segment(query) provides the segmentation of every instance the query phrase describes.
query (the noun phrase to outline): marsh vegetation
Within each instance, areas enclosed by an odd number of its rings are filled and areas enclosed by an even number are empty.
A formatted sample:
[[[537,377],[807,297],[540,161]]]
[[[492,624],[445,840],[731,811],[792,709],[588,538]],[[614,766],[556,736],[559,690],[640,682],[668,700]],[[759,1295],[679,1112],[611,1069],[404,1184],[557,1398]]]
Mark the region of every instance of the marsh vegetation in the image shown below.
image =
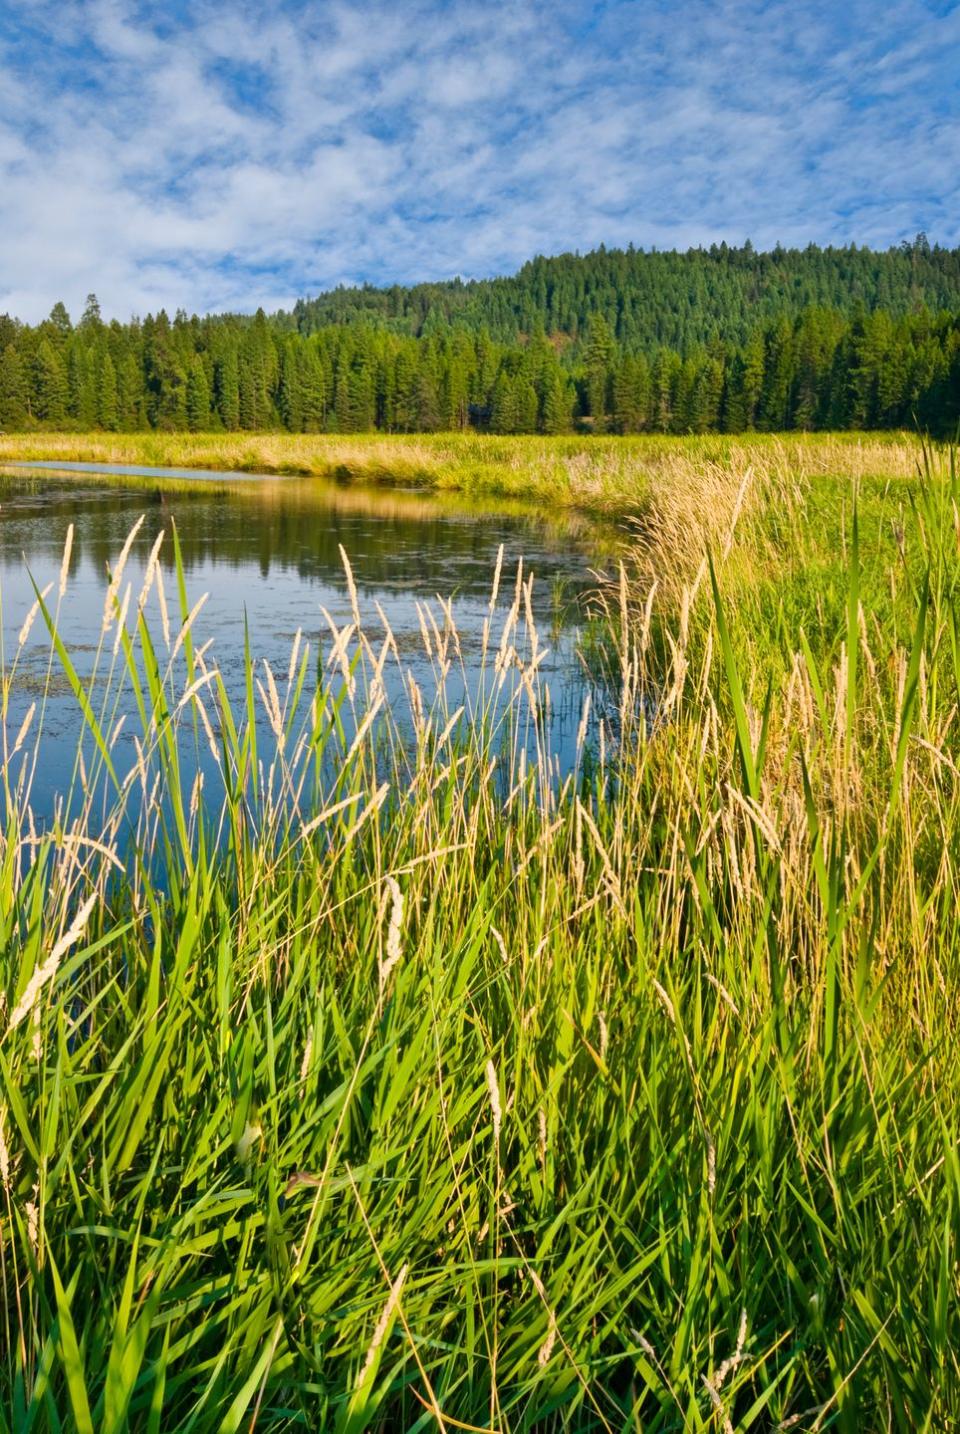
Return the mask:
[[[858,433],[665,437],[645,435],[629,438],[502,436],[451,433],[436,435],[139,434],[45,433],[0,435],[0,464],[34,460],[151,466],[242,473],[324,477],[347,483],[406,485],[459,492],[480,497],[516,498],[536,503],[546,518],[555,507],[578,508],[619,518],[643,514],[653,497],[675,493],[680,485],[695,486],[705,465],[719,464],[733,472],[755,465],[804,481],[809,478],[912,480],[916,472],[916,439],[907,433]]]
[[[900,443],[750,444],[622,449],[619,470],[576,477],[563,450],[526,468],[562,491],[622,494],[628,476],[641,519],[602,592],[602,651],[612,717],[577,733],[574,759],[559,771],[545,719],[544,632],[522,573],[491,571],[475,687],[451,692],[460,647],[452,609],[422,631],[430,672],[404,678],[405,656],[344,565],[345,612],[313,652],[299,634],[281,665],[248,650],[234,695],[211,654],[174,526],[134,586],[118,549],[95,643],[96,704],[60,631],[70,599],[70,555],[31,617],[47,635],[49,672],[69,684],[83,718],[67,822],[36,824],[29,784],[45,759],[44,697],[13,727],[20,647],[4,653],[0,949],[1,1408],[10,1427],[104,1429],[937,1429],[960,1423],[958,1043],[956,1038],[960,518],[953,456]],[[132,698],[136,762],[116,769],[118,694]],[[416,464],[442,466],[441,443],[418,442]],[[202,777],[183,762],[194,747],[210,755]]]

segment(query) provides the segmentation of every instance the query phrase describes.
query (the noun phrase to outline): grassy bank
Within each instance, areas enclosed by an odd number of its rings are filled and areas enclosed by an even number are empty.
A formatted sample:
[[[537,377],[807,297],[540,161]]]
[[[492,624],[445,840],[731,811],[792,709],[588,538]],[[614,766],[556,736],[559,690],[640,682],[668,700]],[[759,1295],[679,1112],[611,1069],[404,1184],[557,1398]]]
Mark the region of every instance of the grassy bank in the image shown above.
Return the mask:
[[[0,1408],[9,1427],[106,1429],[933,1430],[960,1425],[960,1207],[957,866],[960,801],[957,482],[941,457],[920,477],[900,455],[838,442],[858,481],[758,440],[748,464],[703,448],[663,462],[657,498],[608,602],[616,706],[564,785],[552,775],[538,674],[540,644],[521,589],[505,573],[491,602],[485,690],[507,685],[515,719],[537,735],[536,761],[523,763],[477,709],[459,716],[446,703],[445,672],[459,650],[443,614],[427,633],[438,679],[434,692],[409,691],[409,711],[385,711],[379,678],[400,656],[361,610],[316,661],[299,642],[285,674],[251,666],[246,709],[231,711],[183,585],[160,604],[157,567],[139,601],[118,570],[100,641],[100,670],[113,673],[91,710],[69,824],[37,836],[29,812],[31,772],[45,750],[41,704],[24,730],[2,729],[7,822],[0,844],[0,1277],[4,1284]],[[113,696],[122,683],[141,693],[140,754],[128,778],[117,767]],[[191,788],[181,758],[194,742],[210,752],[216,775]],[[66,580],[34,617],[55,632]],[[6,655],[3,701],[17,684],[17,653]],[[113,787],[110,818],[95,811],[101,782]],[[256,710],[265,711],[274,739],[258,745]],[[51,635],[51,664],[72,671]]]
[[[268,434],[35,434],[0,435],[0,462],[31,459],[136,464],[341,478],[361,481],[427,485],[484,494],[533,498],[612,513],[631,513],[643,506],[651,489],[673,481],[678,471],[698,475],[709,462],[740,470],[751,463],[778,468],[795,478],[821,474],[834,478],[910,478],[916,470],[916,439],[904,434],[758,435],[743,437],[536,438],[457,434],[404,436],[372,435],[342,436]]]

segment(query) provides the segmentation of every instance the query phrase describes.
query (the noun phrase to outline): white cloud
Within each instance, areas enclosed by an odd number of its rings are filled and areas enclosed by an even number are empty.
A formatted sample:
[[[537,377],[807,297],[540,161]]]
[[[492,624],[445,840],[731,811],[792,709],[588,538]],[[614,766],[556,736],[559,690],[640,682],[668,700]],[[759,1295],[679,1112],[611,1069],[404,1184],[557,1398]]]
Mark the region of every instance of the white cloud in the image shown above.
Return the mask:
[[[855,0],[842,10],[830,0],[694,0],[681,11],[664,0],[620,0],[599,11],[536,0],[498,0],[482,7],[428,0],[389,4],[300,3],[295,10],[267,11],[237,3],[194,3],[185,17],[139,8],[134,0],[8,0],[0,25],[0,308],[36,320],[61,296],[74,311],[94,289],[110,316],[156,309],[270,308],[336,282],[401,280],[510,271],[534,253],[613,244],[680,246],[705,241],[894,243],[923,226],[941,242],[960,242],[960,187],[955,164],[960,128],[953,76],[960,46],[960,10],[909,0],[878,11],[872,0]]]

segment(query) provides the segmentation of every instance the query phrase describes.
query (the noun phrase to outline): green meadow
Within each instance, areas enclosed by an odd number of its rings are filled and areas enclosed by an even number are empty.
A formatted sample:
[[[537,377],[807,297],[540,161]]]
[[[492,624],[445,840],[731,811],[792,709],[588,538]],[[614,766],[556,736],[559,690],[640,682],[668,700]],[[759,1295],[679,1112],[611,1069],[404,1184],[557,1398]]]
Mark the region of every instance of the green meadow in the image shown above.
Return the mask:
[[[177,552],[172,587],[152,561],[143,590],[126,597],[125,553],[117,553],[89,684],[59,634],[70,568],[22,620],[49,641],[48,682],[70,687],[85,721],[64,819],[37,825],[30,786],[48,741],[42,688],[23,723],[7,720],[26,638],[2,656],[0,881],[0,1427],[12,1430],[275,1430],[934,1431],[960,1427],[960,928],[956,920],[960,831],[960,485],[953,453],[897,434],[627,440],[57,434],[0,438],[0,458],[112,461],[401,481],[536,498],[625,516],[621,559],[599,584],[587,660],[605,701],[598,730],[585,719],[574,771],[558,778],[544,718],[543,646],[523,579],[493,570],[479,691],[458,711],[449,688],[462,656],[453,618],[423,635],[436,679],[396,709],[384,700],[383,672],[405,660],[388,630],[367,633],[345,554],[352,618],[315,653],[298,638],[282,672],[247,654],[245,701],[230,701]],[[117,766],[116,710],[132,694],[137,713],[135,766]],[[217,780],[191,780],[182,754],[203,750]]]

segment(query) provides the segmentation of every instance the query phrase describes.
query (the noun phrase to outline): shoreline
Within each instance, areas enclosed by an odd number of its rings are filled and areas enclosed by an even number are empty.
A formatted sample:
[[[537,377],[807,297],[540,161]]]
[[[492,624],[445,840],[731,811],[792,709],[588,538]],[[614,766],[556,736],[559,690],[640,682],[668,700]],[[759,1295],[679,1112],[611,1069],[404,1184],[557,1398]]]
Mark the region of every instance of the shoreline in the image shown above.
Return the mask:
[[[63,472],[80,463],[180,471],[115,476],[154,476],[187,483],[245,482],[252,478],[315,477],[345,482],[450,489],[492,497],[522,498],[624,518],[645,514],[662,486],[669,485],[681,469],[689,476],[716,466],[742,471],[753,462],[788,472],[853,480],[868,477],[915,478],[920,448],[916,435],[887,431],[879,433],[591,436],[542,437],[481,435],[476,433],[319,435],[263,433],[200,434],[188,433],[25,433],[0,435],[0,467],[42,463]]]

